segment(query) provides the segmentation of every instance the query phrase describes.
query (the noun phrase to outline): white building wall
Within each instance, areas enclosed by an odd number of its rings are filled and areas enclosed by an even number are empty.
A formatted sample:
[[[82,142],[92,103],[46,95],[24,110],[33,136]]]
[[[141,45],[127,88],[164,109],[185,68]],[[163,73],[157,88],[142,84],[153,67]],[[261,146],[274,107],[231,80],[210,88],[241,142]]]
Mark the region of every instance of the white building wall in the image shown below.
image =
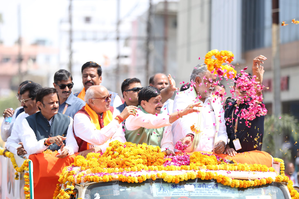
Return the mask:
[[[241,13],[242,7],[242,1],[238,0],[212,0],[211,13],[211,49],[226,50],[233,52],[235,56],[233,63],[238,63],[242,62],[242,28],[241,23],[242,17]]]
[[[178,15],[178,29],[177,52],[177,60],[178,64],[177,71],[175,78],[177,82],[189,81],[192,70],[197,64],[204,63],[204,57],[206,53],[210,50],[210,28],[211,20],[210,16],[211,4],[211,0],[182,0],[179,2]]]

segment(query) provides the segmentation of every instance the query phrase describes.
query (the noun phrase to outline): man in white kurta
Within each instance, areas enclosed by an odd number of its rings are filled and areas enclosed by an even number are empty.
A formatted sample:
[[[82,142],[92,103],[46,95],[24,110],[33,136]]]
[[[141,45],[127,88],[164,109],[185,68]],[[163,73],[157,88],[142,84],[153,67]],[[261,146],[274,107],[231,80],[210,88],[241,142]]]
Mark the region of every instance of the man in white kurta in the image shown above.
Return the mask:
[[[136,106],[126,106],[124,110],[117,116],[112,115],[110,104],[111,100],[111,95],[107,89],[102,86],[98,85],[96,86],[91,86],[87,91],[85,97],[86,106],[83,107],[74,117],[74,132],[79,148],[79,152],[86,150],[86,153],[91,152],[105,152],[106,148],[108,147],[110,142],[117,140],[124,143],[126,141],[122,127],[122,121],[126,119],[129,115],[136,114]]]
[[[194,113],[190,114],[179,120],[174,124],[172,129],[175,143],[179,140],[185,138],[188,134],[196,137],[199,138],[193,151],[212,151],[216,149],[217,153],[223,153],[224,148],[227,143],[227,136],[224,118],[224,111],[222,107],[221,101],[216,97],[211,94],[214,88],[215,81],[216,77],[208,71],[205,66],[201,66],[194,69],[190,78],[193,83],[191,87],[184,91],[177,93],[174,100],[174,104],[173,111],[178,111],[185,107],[188,104],[193,103],[200,102],[202,106],[199,113]],[[193,125],[202,132],[197,135],[189,128]]]
[[[158,89],[154,87],[149,86],[144,88],[139,92],[138,97],[139,109],[136,116],[131,116],[127,119],[125,124],[126,134],[126,138],[128,142],[139,144],[145,143],[149,145],[160,146],[162,151],[167,151],[165,152],[170,153],[174,151],[174,147],[173,138],[171,131],[171,124],[179,118],[194,112],[198,112],[192,107],[200,105],[192,103],[188,106],[186,105],[182,110],[172,113],[168,115],[164,114],[160,114],[162,110],[162,98]]]

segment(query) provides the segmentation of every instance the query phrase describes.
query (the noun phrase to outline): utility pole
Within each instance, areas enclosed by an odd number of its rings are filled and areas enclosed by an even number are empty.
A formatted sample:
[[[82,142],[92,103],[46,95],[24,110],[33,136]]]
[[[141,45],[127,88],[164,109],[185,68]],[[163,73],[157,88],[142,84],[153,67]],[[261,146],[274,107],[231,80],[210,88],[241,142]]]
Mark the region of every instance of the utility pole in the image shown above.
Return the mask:
[[[21,33],[22,35],[21,30],[21,2],[18,6],[18,39],[19,37],[18,42],[18,79],[19,83],[17,85],[20,83],[21,83],[22,79],[21,69],[22,63],[22,42]]]
[[[168,70],[167,72],[168,66],[168,54],[167,56],[168,50],[168,1],[166,0],[164,0],[164,39],[165,37],[164,42],[164,55],[163,72],[165,74],[167,74]]]
[[[148,81],[150,76],[150,70],[149,65],[150,59],[149,61],[150,57],[150,49],[151,33],[151,22],[152,6],[152,0],[149,0],[148,18],[147,21],[147,31],[146,48],[146,63],[145,67],[146,77],[146,81]]]
[[[281,99],[280,95],[281,87],[280,89],[281,84],[280,69],[280,33],[279,12],[279,0],[272,0],[272,61],[273,81],[274,98],[273,105],[273,112],[276,117],[280,116],[282,111],[281,108]]]
[[[73,26],[72,21],[72,0],[69,0],[69,60],[68,69],[71,74],[72,74],[72,69],[73,61],[72,63],[73,51],[72,47],[73,39],[73,29],[72,24]]]
[[[116,32],[116,37],[117,43],[116,41],[117,47],[116,45],[117,51],[117,58],[116,62],[117,60],[116,73],[116,89],[118,92],[120,85],[120,38],[119,33],[120,17],[120,0],[117,0],[117,15]]]

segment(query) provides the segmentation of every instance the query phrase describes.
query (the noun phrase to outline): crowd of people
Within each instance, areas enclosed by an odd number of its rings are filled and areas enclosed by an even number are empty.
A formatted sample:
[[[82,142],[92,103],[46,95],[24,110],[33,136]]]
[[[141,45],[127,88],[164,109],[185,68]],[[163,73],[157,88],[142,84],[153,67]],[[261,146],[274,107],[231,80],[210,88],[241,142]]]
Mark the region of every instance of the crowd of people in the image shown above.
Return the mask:
[[[149,86],[142,86],[144,83],[135,77],[125,79],[121,85],[122,99],[117,93],[107,90],[102,84],[102,69],[100,65],[94,62],[87,62],[81,67],[83,89],[78,93],[73,93],[73,81],[72,76],[67,70],[61,69],[54,74],[53,88],[46,87],[42,88],[39,84],[28,80],[21,83],[18,92],[18,96],[22,106],[16,110],[4,109],[3,117],[13,117],[10,129],[1,129],[2,140],[7,141],[4,148],[20,156],[27,156],[43,152],[48,149],[58,152],[57,158],[62,158],[75,153],[85,156],[90,152],[103,153],[112,141],[128,142],[158,146],[169,155],[177,151],[176,144],[182,143],[188,152],[197,151],[206,151],[218,154],[226,153],[233,156],[240,152],[255,150],[261,150],[263,136],[264,116],[257,117],[250,121],[251,126],[247,125],[248,120],[241,117],[241,111],[249,107],[248,101],[239,100],[242,96],[253,97],[244,89],[247,85],[239,86],[236,82],[232,89],[235,94],[233,98],[227,98],[224,85],[220,83],[216,75],[210,72],[205,64],[196,66],[191,73],[189,83],[183,85],[177,93],[176,83],[171,76],[160,73],[153,75],[149,80]],[[262,64],[267,58],[261,55],[253,59],[252,71],[255,78],[251,79],[249,74],[247,82],[256,81],[261,84],[264,72]]]

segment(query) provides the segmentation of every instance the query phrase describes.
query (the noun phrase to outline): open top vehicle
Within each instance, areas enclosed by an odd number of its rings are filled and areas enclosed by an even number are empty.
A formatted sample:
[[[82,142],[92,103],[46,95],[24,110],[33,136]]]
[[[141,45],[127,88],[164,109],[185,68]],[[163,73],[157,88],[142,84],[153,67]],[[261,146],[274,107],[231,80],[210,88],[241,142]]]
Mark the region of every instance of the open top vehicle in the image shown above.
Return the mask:
[[[284,174],[284,165],[281,159],[273,158],[265,152],[257,151],[241,153],[234,157],[202,152],[194,152],[190,154],[178,154],[174,156],[168,156],[157,147],[144,144],[140,145],[129,143],[121,143],[114,140],[104,154],[96,153],[89,153],[86,158],[79,155],[63,159],[66,166],[54,174],[49,174],[62,162],[61,158],[55,161],[55,152],[44,152],[24,161],[24,166],[17,167],[20,180],[14,180],[14,188],[17,192],[13,195],[4,195],[4,189],[10,185],[2,186],[2,198],[27,198],[80,198],[85,199],[120,198],[163,198],[167,199],[186,198],[238,198],[242,199],[261,198],[265,199],[276,198],[299,198],[299,194],[293,187],[292,181]],[[47,168],[42,167],[43,161],[47,161]],[[6,159],[7,163],[12,163],[6,158],[1,155],[1,160]],[[49,171],[48,166],[52,167],[51,171],[43,173],[43,169]],[[2,184],[4,171],[2,163]],[[23,187],[25,192],[19,193]],[[15,157],[8,152],[10,157]],[[16,161],[18,165],[23,163]],[[33,182],[36,178],[39,182]],[[0,154],[3,155],[3,149]]]

